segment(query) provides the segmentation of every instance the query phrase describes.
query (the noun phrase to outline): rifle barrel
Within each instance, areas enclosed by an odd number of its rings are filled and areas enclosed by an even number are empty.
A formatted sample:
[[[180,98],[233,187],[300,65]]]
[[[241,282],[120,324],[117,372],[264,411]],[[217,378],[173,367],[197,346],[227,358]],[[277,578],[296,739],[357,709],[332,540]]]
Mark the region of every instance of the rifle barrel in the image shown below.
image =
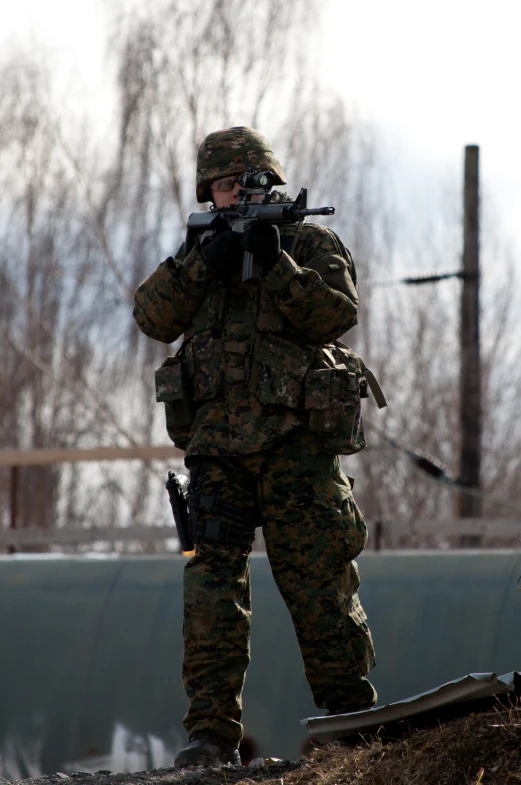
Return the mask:
[[[307,208],[300,211],[301,216],[312,215],[333,215],[335,212],[335,208],[332,206],[325,206],[327,207],[311,208]]]

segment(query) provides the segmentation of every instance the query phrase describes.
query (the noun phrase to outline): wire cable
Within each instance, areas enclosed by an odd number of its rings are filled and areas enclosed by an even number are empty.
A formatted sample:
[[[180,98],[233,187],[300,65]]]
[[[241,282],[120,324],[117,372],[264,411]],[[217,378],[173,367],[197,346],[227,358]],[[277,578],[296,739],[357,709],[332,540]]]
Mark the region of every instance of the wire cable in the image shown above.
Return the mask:
[[[476,277],[477,273],[470,273],[463,271],[458,271],[447,273],[431,273],[411,276],[389,281],[369,281],[366,285],[370,287],[381,287],[392,286],[400,284],[413,285],[418,285],[430,283],[436,283],[443,280],[454,278],[458,278],[462,280]]]
[[[371,428],[388,444],[393,448],[405,454],[414,464],[417,468],[423,471],[436,481],[447,485],[466,494],[494,503],[516,514],[516,518],[520,517],[519,507],[488,493],[462,483],[458,477],[438,459],[425,452],[413,450],[401,444],[396,440],[388,435],[381,429],[368,421],[367,425]]]

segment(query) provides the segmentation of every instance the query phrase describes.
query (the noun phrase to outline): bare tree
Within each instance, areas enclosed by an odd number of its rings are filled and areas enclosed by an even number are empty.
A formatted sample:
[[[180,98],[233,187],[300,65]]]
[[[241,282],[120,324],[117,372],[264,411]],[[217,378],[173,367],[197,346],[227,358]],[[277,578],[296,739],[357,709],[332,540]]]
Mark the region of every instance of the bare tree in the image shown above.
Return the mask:
[[[99,140],[88,120],[76,122],[77,133],[51,102],[46,75],[27,58],[9,59],[0,72],[0,316],[1,323],[0,438],[2,446],[78,446],[146,444],[166,439],[162,408],[154,405],[153,370],[171,350],[139,334],[131,317],[132,294],[138,283],[182,242],[187,214],[196,208],[194,186],[196,148],[208,132],[232,125],[254,125],[272,140],[288,174],[291,193],[306,184],[313,204],[332,203],[338,209],[331,224],[353,253],[357,267],[361,304],[360,325],[345,337],[377,373],[391,405],[384,414],[367,404],[369,450],[344,462],[348,473],[357,475],[356,494],[366,517],[409,518],[448,516],[452,510],[452,492],[418,473],[404,454],[389,445],[385,433],[407,447],[424,449],[453,467],[457,446],[457,282],[430,288],[379,287],[400,272],[457,268],[460,249],[457,186],[429,211],[429,218],[399,216],[387,178],[382,141],[374,128],[351,115],[339,99],[327,93],[311,73],[313,1],[261,0],[253,5],[240,0],[167,0],[130,10],[108,5],[113,23],[111,57],[116,66],[117,116],[110,137]],[[160,464],[104,465],[86,468],[78,466],[23,470],[20,499],[20,525],[163,523],[170,519]],[[493,271],[505,249],[489,247],[484,304],[485,488],[518,501],[519,458],[515,444],[520,402],[513,390],[519,383],[519,343],[514,338],[513,272],[500,280]],[[8,475],[1,472],[0,495],[3,524],[7,520]],[[492,501],[485,506],[488,515],[500,512]]]
[[[279,0],[246,8],[242,2],[179,2],[158,4],[142,18],[132,11],[119,18],[111,48],[118,61],[119,131],[113,144],[106,145],[101,156],[90,140],[95,133],[72,139],[50,101],[46,77],[26,59],[9,60],[3,68],[0,130],[3,186],[1,260],[5,368],[13,369],[0,391],[2,402],[1,433],[4,446],[49,446],[149,443],[163,436],[162,411],[153,405],[153,370],[168,350],[139,335],[131,317],[131,298],[136,285],[164,256],[177,250],[187,213],[192,208],[196,147],[208,130],[232,123],[258,124],[280,89],[291,89],[291,51],[301,48],[287,38],[303,35],[307,1],[298,10]],[[156,522],[168,512],[160,490],[161,474],[157,467],[143,465],[123,473],[120,467],[24,470],[21,487],[34,486],[33,494],[22,493],[20,525],[39,524]],[[3,518],[7,515],[7,473],[3,473]]]

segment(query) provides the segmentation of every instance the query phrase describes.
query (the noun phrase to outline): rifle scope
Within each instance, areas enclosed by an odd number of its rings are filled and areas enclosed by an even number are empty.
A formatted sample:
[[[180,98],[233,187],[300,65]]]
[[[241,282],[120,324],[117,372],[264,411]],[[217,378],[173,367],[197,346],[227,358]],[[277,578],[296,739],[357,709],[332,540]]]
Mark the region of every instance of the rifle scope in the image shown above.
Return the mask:
[[[261,188],[267,191],[271,189],[275,181],[275,175],[269,170],[264,171],[252,169],[247,169],[238,179],[240,184],[243,188],[252,189],[256,189]]]

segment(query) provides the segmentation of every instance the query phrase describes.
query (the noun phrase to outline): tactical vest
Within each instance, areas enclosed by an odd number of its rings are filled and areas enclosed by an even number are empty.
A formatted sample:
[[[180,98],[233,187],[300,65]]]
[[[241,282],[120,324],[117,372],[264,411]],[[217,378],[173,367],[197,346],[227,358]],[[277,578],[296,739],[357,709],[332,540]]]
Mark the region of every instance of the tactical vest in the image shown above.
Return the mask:
[[[385,399],[373,375],[365,366],[361,358],[348,346],[338,341],[326,345],[306,343],[302,336],[281,313],[264,284],[249,288],[253,327],[249,340],[237,341],[223,337],[227,291],[219,282],[213,281],[185,332],[183,344],[175,356],[168,357],[156,372],[156,400],[165,404],[167,428],[170,438],[183,450],[189,441],[191,428],[197,410],[204,404],[223,397],[230,385],[242,385],[246,399],[251,393],[265,407],[289,407],[298,417],[300,422],[317,434],[325,451],[332,454],[350,454],[358,452],[366,446],[361,413],[361,397],[367,397],[368,383],[379,406],[385,406]]]

